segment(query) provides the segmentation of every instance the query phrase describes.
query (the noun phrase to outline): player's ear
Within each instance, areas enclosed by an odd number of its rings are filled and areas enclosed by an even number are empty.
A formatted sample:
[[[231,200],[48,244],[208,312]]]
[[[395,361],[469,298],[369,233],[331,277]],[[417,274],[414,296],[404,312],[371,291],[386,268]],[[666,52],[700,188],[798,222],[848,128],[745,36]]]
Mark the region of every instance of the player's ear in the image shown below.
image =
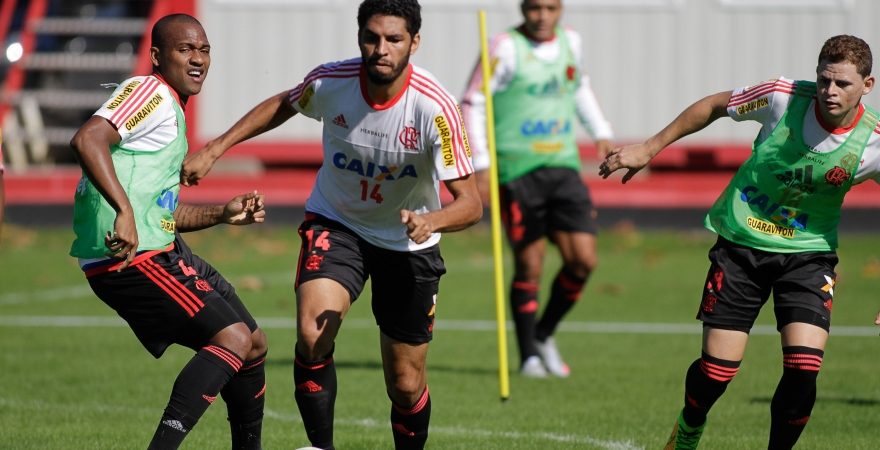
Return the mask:
[[[874,83],[875,83],[875,79],[873,75],[869,75],[869,76],[865,78],[864,82],[863,95],[866,95],[872,91]]]
[[[421,34],[417,33],[413,36],[409,54],[411,55],[415,54],[419,46],[420,40],[420,35]]]
[[[150,50],[150,58],[151,62],[154,67],[158,67],[159,65],[159,57],[160,49],[157,47],[151,47]]]

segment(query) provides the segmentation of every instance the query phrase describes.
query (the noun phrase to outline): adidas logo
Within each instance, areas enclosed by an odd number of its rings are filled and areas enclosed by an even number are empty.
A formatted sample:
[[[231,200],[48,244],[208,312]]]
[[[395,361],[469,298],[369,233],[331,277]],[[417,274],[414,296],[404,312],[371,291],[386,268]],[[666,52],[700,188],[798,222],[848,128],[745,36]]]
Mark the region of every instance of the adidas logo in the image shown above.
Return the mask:
[[[784,184],[785,186],[798,188],[806,192],[810,193],[814,191],[813,180],[813,165],[808,165],[803,168],[795,168],[792,172],[791,170],[776,174],[776,178]]]
[[[347,129],[349,128],[347,124],[343,114],[340,114],[333,119],[333,123],[336,125],[341,127]]]
[[[314,393],[323,391],[323,387],[313,381],[310,380],[298,385],[297,384],[296,389],[302,392]]]
[[[188,433],[188,431],[180,421],[171,419],[167,419],[167,420],[162,421],[162,424],[176,430],[184,433]]]

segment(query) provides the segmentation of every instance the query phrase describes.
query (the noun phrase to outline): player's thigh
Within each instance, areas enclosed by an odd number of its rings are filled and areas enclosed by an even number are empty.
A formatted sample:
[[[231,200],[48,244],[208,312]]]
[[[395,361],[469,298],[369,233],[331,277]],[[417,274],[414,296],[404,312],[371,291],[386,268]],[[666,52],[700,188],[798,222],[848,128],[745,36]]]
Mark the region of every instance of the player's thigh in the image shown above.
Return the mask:
[[[367,279],[361,240],[351,231],[337,222],[315,215],[309,215],[299,229],[302,243],[298,261],[295,287],[297,296],[297,330],[298,340],[305,350],[318,352],[330,350],[343,318],[362,290]]]
[[[716,328],[749,332],[762,307],[769,297],[773,279],[766,274],[770,270],[766,267],[775,256],[761,253],[749,248],[733,244],[720,237],[709,253],[710,266],[703,284],[701,301],[697,316],[706,325]],[[762,263],[762,258],[769,260]]]
[[[194,273],[196,285],[206,289],[212,289],[223,298],[223,299],[247,326],[251,334],[257,330],[258,325],[230,282],[223,277],[211,264],[192,252],[179,235],[175,241],[175,253],[179,259],[178,263],[185,272]]]
[[[198,282],[199,278],[179,265],[179,259],[173,251],[159,254],[121,272],[110,272],[89,278],[89,283],[98,297],[115,310],[127,322],[143,345],[158,358],[170,344],[177,343],[195,349],[201,348],[219,331],[242,321],[240,317],[210,285]]]
[[[827,333],[830,328],[834,289],[837,276],[835,270],[838,258],[835,252],[804,252],[785,255],[784,272],[773,284],[774,308],[778,329],[782,330],[789,324],[802,323],[818,327]]]
[[[428,343],[432,339],[436,306],[438,305],[439,280],[446,270],[438,245],[426,249],[409,252],[398,252],[372,247],[368,263],[372,285],[372,310],[381,332],[390,337],[399,341],[412,344]]]
[[[593,204],[588,187],[583,181],[576,170],[562,168],[546,169],[544,176],[549,176],[548,185],[551,181],[555,184],[546,186],[549,196],[546,216],[547,228],[551,239],[555,239],[554,232],[578,232],[596,235],[598,230],[597,221],[597,213]]]
[[[508,241],[515,250],[544,238],[546,234],[547,215],[547,197],[549,190],[533,172],[500,186],[500,204],[502,221]]]

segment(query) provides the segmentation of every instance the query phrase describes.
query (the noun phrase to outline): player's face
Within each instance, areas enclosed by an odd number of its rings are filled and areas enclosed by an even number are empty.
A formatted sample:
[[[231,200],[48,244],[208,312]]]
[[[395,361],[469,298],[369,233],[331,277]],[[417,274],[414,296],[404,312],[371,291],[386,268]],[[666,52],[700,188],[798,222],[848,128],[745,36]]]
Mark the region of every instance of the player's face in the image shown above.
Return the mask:
[[[203,28],[196,23],[181,22],[170,25],[162,49],[155,47],[151,48],[151,57],[159,72],[168,84],[183,98],[198,94],[206,77],[211,62],[210,53],[210,45]]]
[[[419,35],[411,36],[406,27],[406,20],[400,17],[383,15],[374,15],[369,19],[359,34],[359,46],[368,79],[373,83],[381,85],[386,85],[396,81],[408,66],[410,55],[414,54],[419,45]]]
[[[833,126],[844,127],[852,123],[858,113],[858,108],[862,96],[868,94],[872,89],[874,82],[874,76],[863,77],[859,74],[855,65],[847,61],[834,63],[822,61],[817,68],[818,105],[824,120]]]
[[[524,0],[521,6],[522,13],[524,18],[524,27],[531,37],[540,41],[551,40],[554,36],[554,29],[558,24],[561,16],[562,10],[561,0]]]

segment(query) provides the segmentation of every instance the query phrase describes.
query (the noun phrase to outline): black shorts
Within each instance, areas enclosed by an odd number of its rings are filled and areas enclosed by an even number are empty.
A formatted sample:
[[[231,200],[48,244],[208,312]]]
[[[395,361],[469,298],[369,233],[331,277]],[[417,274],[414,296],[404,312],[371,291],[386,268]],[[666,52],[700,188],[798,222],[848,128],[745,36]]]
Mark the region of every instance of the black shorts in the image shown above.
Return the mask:
[[[596,212],[591,200],[588,188],[583,182],[578,172],[568,168],[541,168],[501,186],[500,193],[502,218],[508,239],[514,248],[532,243],[555,231],[597,233]]]
[[[358,298],[368,278],[372,280],[372,312],[382,333],[401,342],[417,344],[429,342],[432,338],[436,300],[440,278],[446,271],[438,245],[418,251],[402,252],[383,249],[369,243],[341,224],[318,215],[309,213],[299,229],[302,244],[297,270],[296,287],[310,280],[326,278],[339,282],[349,293],[351,303]]]
[[[89,277],[88,281],[95,294],[122,317],[129,325],[146,349],[157,359],[173,342],[197,350],[205,346],[216,333],[230,325],[241,322],[245,323],[252,332],[257,329],[257,325],[229,282],[210,265],[193,253],[178,235],[172,250],[160,253],[120,272],[113,271]]]
[[[774,310],[778,330],[793,322],[809,323],[829,331],[833,298],[833,288],[836,277],[834,269],[839,259],[835,252],[772,253],[738,245],[720,237],[709,253],[710,265],[697,318],[712,327],[749,332],[760,311],[772,292],[774,301]]]

